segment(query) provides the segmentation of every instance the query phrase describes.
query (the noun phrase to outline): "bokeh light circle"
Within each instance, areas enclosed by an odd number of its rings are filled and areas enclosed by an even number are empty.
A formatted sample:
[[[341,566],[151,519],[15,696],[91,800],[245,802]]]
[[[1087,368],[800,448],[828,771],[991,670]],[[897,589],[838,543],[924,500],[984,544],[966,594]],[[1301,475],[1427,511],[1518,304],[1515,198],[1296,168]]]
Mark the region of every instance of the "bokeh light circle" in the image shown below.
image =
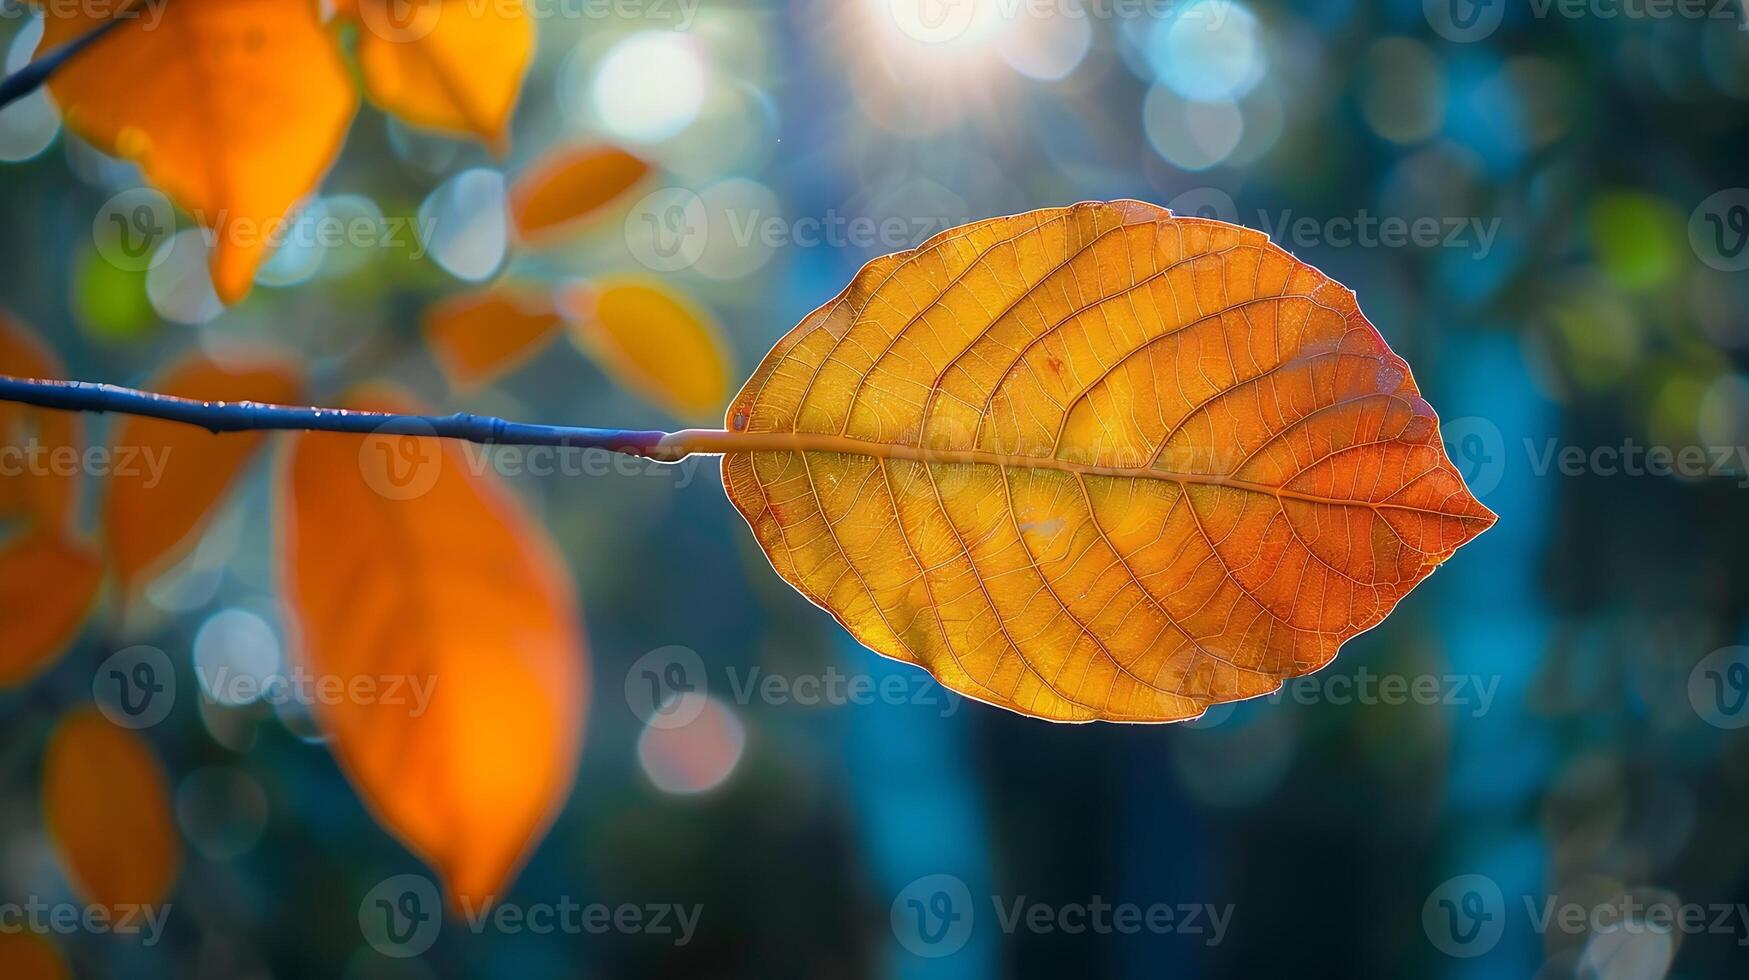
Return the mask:
[[[616,44],[601,58],[591,88],[592,105],[601,124],[612,135],[632,142],[658,143],[680,132],[698,116],[706,96],[706,68],[694,41],[685,35],[674,32],[647,31],[633,34]]]
[[[674,715],[693,715],[693,720],[680,727],[646,727],[638,741],[637,750],[640,763],[651,783],[664,792],[681,795],[704,793],[723,784],[733,772],[745,749],[746,735],[743,723],[731,707],[698,691],[689,691],[680,695]]]

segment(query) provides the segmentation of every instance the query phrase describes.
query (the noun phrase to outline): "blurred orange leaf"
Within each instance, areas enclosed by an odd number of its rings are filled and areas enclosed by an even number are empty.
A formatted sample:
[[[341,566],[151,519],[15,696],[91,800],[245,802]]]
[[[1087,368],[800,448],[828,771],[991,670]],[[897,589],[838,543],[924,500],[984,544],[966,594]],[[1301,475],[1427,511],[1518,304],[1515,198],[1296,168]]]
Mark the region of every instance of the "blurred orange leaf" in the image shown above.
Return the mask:
[[[617,147],[597,145],[572,145],[556,148],[531,164],[515,181],[510,189],[509,204],[513,224],[521,240],[534,246],[549,243],[576,229],[641,181],[650,172],[647,162]]]
[[[210,261],[213,283],[222,301],[236,303],[248,293],[255,271],[270,253],[269,232],[297,201],[312,191],[334,158],[356,109],[357,96],[331,28],[318,21],[317,3],[296,0],[177,0],[151,4],[55,73],[49,85],[71,128],[106,152],[137,161],[150,182],[216,234]],[[39,54],[88,33],[116,12],[113,4],[44,4],[45,28]]]
[[[366,93],[374,103],[416,125],[476,136],[502,152],[507,148],[509,120],[534,50],[534,28],[519,0],[482,3],[477,0],[345,0],[359,20],[358,56]]]
[[[65,959],[58,947],[41,935],[26,931],[0,932],[0,975],[15,980],[70,980],[72,975]]]
[[[492,475],[479,472],[461,445],[414,437],[301,434],[292,441],[284,469],[280,556],[294,650],[315,676],[400,690],[401,698],[350,698],[314,706],[341,765],[380,822],[441,873],[453,907],[459,898],[477,904],[498,893],[544,832],[572,786],[584,717],[584,648],[568,573],[553,548],[510,492]],[[356,400],[362,410],[407,411],[404,398],[381,393]]]
[[[84,451],[83,424],[79,414],[38,409],[11,403],[0,403],[0,518],[36,515],[62,527],[69,526],[77,509],[81,485],[80,454]],[[0,376],[64,380],[63,368],[53,352],[12,317],[0,311]]]
[[[43,766],[42,793],[45,822],[72,883],[85,902],[110,908],[158,904],[167,896],[177,875],[181,854],[164,773],[148,746],[135,733],[115,725],[89,706],[66,713],[51,736]]]
[[[483,291],[458,295],[443,300],[426,309],[422,324],[425,337],[451,381],[459,387],[473,387],[495,379],[530,358],[547,344],[562,323],[549,294],[503,286]]]
[[[566,288],[560,304],[571,322],[571,338],[617,381],[681,418],[696,418],[719,410],[727,396],[728,360],[719,329],[709,315],[679,293],[654,281],[618,280],[596,284],[584,283]]]
[[[33,677],[68,646],[91,609],[101,584],[104,569],[95,550],[71,538],[65,529],[44,523],[0,543],[0,622],[7,624],[0,634],[0,686],[13,686]]]
[[[190,425],[129,415],[121,418],[112,435],[111,468],[104,505],[103,525],[108,551],[124,588],[134,586],[173,563],[201,529],[266,436],[263,432],[214,434]],[[152,381],[153,390],[176,396],[203,400],[283,403],[296,400],[302,378],[295,364],[267,355],[220,364],[194,352],[165,370]]]
[[[1472,497],[1441,446],[1436,417],[1399,359],[1358,309],[1353,293],[1248,229],[1120,200],[979,221],[868,264],[841,295],[809,316],[774,348],[731,406],[726,425],[762,451],[731,451],[724,461],[725,488],[780,574],[876,652],[922,666],[956,692],[1053,721],[1170,721],[1195,717],[1211,704],[1260,695],[1328,663],[1345,640],[1379,623],[1405,594],[1496,518]]]

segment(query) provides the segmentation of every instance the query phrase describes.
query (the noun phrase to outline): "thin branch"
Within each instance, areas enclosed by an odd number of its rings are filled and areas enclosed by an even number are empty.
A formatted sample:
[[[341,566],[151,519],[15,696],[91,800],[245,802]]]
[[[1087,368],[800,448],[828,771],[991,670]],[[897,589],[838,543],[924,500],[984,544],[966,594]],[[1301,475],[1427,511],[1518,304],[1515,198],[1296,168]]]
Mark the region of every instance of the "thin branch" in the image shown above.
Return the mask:
[[[1438,514],[1445,512],[1413,505],[1320,495],[1218,474],[1174,472],[1145,465],[1102,464],[1058,457],[882,442],[841,435],[792,431],[749,432],[690,428],[674,432],[603,429],[529,424],[467,414],[424,416],[234,402],[198,401],[97,383],[18,379],[0,375],[0,400],[62,410],[122,413],[169,420],[222,432],[257,430],[297,430],[451,438],[489,444],[542,445],[603,449],[662,462],[675,462],[692,455],[771,452],[844,454],[928,464],[975,465],[1058,471],[1087,476],[1169,481],[1183,485],[1214,485],[1249,491],[1281,500]]]
[[[86,34],[60,45],[16,72],[0,80],[0,109],[40,88],[54,72],[83,51],[121,25],[132,20],[132,4],[128,4],[116,13],[114,17]]]
[[[653,430],[624,430],[531,424],[463,413],[438,416],[353,411],[314,407],[298,407],[250,402],[200,401],[98,383],[24,379],[0,376],[0,402],[15,402],[42,408],[90,412],[113,412],[177,422],[204,428],[214,433],[269,430],[292,430],[371,434],[394,434],[458,439],[485,444],[542,445],[600,449],[674,463],[685,454],[662,443],[669,433]]]

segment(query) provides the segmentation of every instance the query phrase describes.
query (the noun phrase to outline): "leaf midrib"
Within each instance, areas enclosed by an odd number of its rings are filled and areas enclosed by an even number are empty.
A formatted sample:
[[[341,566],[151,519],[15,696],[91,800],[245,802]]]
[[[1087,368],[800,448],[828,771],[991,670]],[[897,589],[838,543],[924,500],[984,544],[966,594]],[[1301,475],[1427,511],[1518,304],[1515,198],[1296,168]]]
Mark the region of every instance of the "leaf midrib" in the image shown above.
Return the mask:
[[[1104,466],[1073,461],[1053,456],[1033,456],[977,450],[936,449],[821,433],[781,432],[753,433],[695,429],[677,431],[662,441],[662,449],[676,455],[769,452],[820,452],[903,460],[927,464],[966,464],[1025,469],[1050,470],[1088,476],[1161,480],[1186,485],[1208,485],[1242,490],[1287,500],[1326,505],[1402,511],[1430,516],[1480,520],[1470,515],[1406,504],[1324,496],[1220,475],[1183,473],[1149,467]]]

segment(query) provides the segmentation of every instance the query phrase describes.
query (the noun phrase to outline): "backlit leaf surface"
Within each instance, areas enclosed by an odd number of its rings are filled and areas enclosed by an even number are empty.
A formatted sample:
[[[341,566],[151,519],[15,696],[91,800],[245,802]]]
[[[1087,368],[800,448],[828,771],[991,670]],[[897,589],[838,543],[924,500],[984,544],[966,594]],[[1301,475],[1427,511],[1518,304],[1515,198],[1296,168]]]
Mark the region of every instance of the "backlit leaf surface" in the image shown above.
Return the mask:
[[[437,869],[445,880],[453,909],[465,898],[476,907],[502,889],[545,830],[572,786],[584,717],[584,648],[568,574],[548,539],[498,479],[471,466],[468,450],[451,442],[398,436],[311,434],[294,437],[285,463],[279,556],[294,649],[312,675],[382,692],[399,683],[399,699],[350,697],[320,701],[313,707],[342,767],[381,823]],[[400,396],[377,394],[357,399],[356,409],[414,411]]]
[[[545,346],[563,323],[549,293],[503,286],[447,298],[428,308],[421,323],[425,337],[451,381],[464,389],[486,383],[518,366]]]
[[[331,27],[320,22],[315,0],[178,0],[142,5],[142,11],[56,72],[48,84],[70,127],[105,151],[137,162],[151,183],[216,234],[211,260],[212,281],[221,300],[233,304],[247,294],[255,272],[270,252],[273,224],[314,187],[335,156],[357,107],[357,95]],[[115,14],[115,4],[44,3],[45,29],[39,53],[86,34]]]
[[[114,724],[93,708],[81,708],[64,715],[51,737],[43,764],[42,798],[46,825],[72,882],[86,902],[111,908],[159,904],[168,896],[181,862],[181,847],[172,815],[169,787],[156,757],[137,734]]]
[[[617,147],[598,145],[564,145],[542,156],[517,178],[509,193],[511,219],[521,240],[532,245],[548,244],[583,224],[637,184],[650,172],[645,161]]]
[[[534,27],[519,0],[345,0],[359,18],[358,58],[366,92],[372,102],[414,124],[477,137],[501,150],[507,145],[509,120],[534,50]]]
[[[234,480],[267,436],[262,432],[212,433],[194,426],[130,415],[121,417],[112,437],[112,465],[104,501],[104,534],[119,578],[124,586],[135,585],[172,562],[206,523]],[[222,365],[197,352],[177,362],[150,383],[153,390],[180,397],[218,401],[252,400],[280,404],[296,401],[302,377],[295,364],[265,355],[245,361],[228,360]]]
[[[1343,641],[1380,622],[1405,594],[1495,518],[1471,496],[1443,451],[1434,412],[1348,290],[1248,229],[1120,200],[974,222],[866,266],[840,296],[813,313],[776,346],[730,407],[728,428],[767,437],[771,451],[731,452],[723,462],[727,490],[780,574],[877,652],[922,666],[957,692],[1054,721],[1169,721],[1196,717],[1210,704],[1264,694],[1331,661]]]
[[[571,323],[571,338],[621,384],[681,418],[699,418],[720,410],[728,391],[728,361],[720,331],[709,315],[686,297],[655,281],[628,279],[574,285],[565,291],[561,306]]]

